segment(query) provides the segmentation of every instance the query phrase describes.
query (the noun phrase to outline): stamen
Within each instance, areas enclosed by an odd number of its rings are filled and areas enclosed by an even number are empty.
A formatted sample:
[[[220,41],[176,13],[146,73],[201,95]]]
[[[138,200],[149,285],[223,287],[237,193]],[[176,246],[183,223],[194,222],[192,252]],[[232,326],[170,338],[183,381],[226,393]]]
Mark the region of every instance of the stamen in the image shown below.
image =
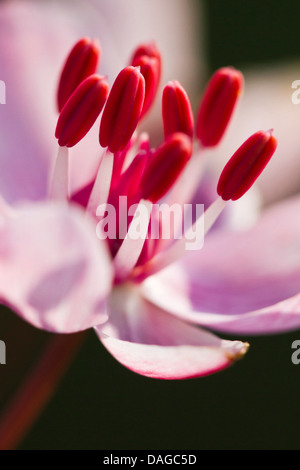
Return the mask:
[[[224,168],[219,179],[217,190],[218,194],[225,200],[237,200],[247,192],[261,173],[271,158],[275,151],[277,146],[277,140],[272,134],[272,130],[266,132],[262,131],[257,132],[247,139],[233,155]]]
[[[142,186],[141,179],[146,167],[149,153],[142,149],[134,158],[130,165],[126,170],[121,176],[118,185],[116,189],[118,195],[126,195],[130,203],[133,198],[140,201]]]
[[[145,79],[145,83],[146,87],[145,92],[145,99],[141,117],[144,116],[149,109],[154,100],[157,93],[161,76],[161,66],[162,60],[161,55],[159,50],[154,42],[139,45],[134,52],[130,64],[136,66],[140,66],[142,73]]]
[[[141,150],[134,158],[128,168],[119,176],[118,181],[114,180],[109,193],[108,204],[113,206],[115,209],[118,233],[117,241],[114,242],[110,239],[110,247],[112,255],[115,255],[128,231],[130,225],[134,214],[130,215],[127,210],[128,207],[133,208],[141,201],[141,180],[148,158],[148,152],[145,150]],[[113,173],[113,179],[115,176]]]
[[[238,99],[241,94],[243,86],[243,77],[240,72],[230,67],[218,69],[212,77],[204,93],[203,98],[198,111],[196,126],[196,134],[201,143],[205,147],[209,147],[217,145],[221,139],[227,127],[232,115]]]
[[[191,202],[197,191],[202,182],[203,175],[205,170],[205,159],[202,154],[202,150],[197,144],[194,140],[193,145],[193,153],[191,158],[183,173],[173,186],[172,189],[168,195],[168,203],[173,203],[173,202],[182,204]]]
[[[111,192],[113,192],[117,186],[118,186],[123,175],[128,169],[132,164],[138,154],[143,153],[149,153],[149,137],[147,133],[144,132],[140,134],[134,134],[124,149],[115,153],[113,156],[114,163],[113,166],[113,172],[111,186]]]
[[[109,88],[108,84],[105,78],[95,74],[85,79],[76,89],[63,108],[59,116],[55,133],[59,145],[64,146],[71,147],[78,143],[87,133],[93,125],[100,113],[108,96]]]
[[[181,84],[177,81],[170,81],[164,88],[162,98],[162,112],[164,131],[165,137],[175,132],[183,132],[192,138],[194,130],[194,119],[190,101],[188,96]]]
[[[128,278],[137,282],[175,262],[187,251],[201,249],[204,237],[221,213],[229,199],[237,200],[250,188],[270,159],[276,148],[277,142],[271,131],[266,132],[260,131],[249,138],[235,153],[224,168],[218,183],[217,192],[220,197],[202,214],[197,211],[196,218],[190,211],[187,229],[185,216],[175,218],[173,234],[163,238],[159,209],[157,214],[154,209],[155,203],[166,196],[167,206],[174,201],[181,209],[196,189],[204,166],[199,157],[199,149],[217,145],[225,132],[243,87],[243,77],[240,72],[230,67],[219,69],[210,80],[198,111],[196,126],[197,150],[193,155],[194,118],[190,101],[186,92],[178,81],[171,81],[164,87],[162,97],[162,110],[164,141],[157,149],[151,150],[147,133],[139,137],[135,131],[139,121],[149,109],[157,93],[161,74],[161,55],[154,43],[140,45],[133,54],[130,64],[118,74],[110,91],[106,78],[95,74],[100,54],[99,45],[87,38],[82,38],[72,49],[62,72],[58,89],[58,104],[60,111],[55,133],[59,147],[51,183],[50,194],[53,199],[69,200],[69,163],[68,148],[78,143],[90,129],[103,109],[99,132],[99,141],[103,151],[96,176],[84,190],[87,215],[103,216],[103,206],[107,211],[112,204],[116,218],[114,226],[119,231],[106,233],[115,271],[115,282],[121,282]],[[153,225],[150,221],[158,222],[155,235],[151,239]],[[130,206],[129,212],[123,210]]]
[[[98,205],[107,204],[111,184],[113,169],[113,156],[107,149],[102,156],[99,165],[97,173],[89,199],[87,206],[87,210],[90,214],[95,215],[97,210]]]
[[[88,38],[83,38],[77,42],[70,52],[61,73],[57,94],[57,101],[58,111],[60,112],[67,101],[73,92],[82,81],[90,75],[94,74],[97,70],[100,58],[100,48],[98,43],[96,40],[92,40]]]
[[[196,221],[183,235],[181,239],[175,242],[167,249],[159,253],[142,266],[135,269],[133,274],[135,277],[152,275],[156,272],[168,266],[183,256],[186,251],[186,244],[192,237],[190,236],[196,233],[206,235],[221,213],[229,199],[235,200],[241,197],[252,185],[264,168],[276,150],[277,145],[277,141],[271,130],[267,132],[260,131],[251,136],[235,153],[224,168],[219,180],[217,191],[220,196]]]
[[[54,200],[67,201],[69,198],[69,152],[67,147],[58,146],[58,152],[51,178],[50,180],[49,197]]]
[[[161,251],[141,267],[139,266],[133,271],[133,276],[138,278],[140,275],[145,276],[150,276],[170,265],[184,256],[187,252],[187,245],[196,233],[202,234],[202,241],[223,210],[226,204],[220,197],[212,203],[204,213],[202,213],[190,228],[186,230],[182,237],[176,241],[164,251]]]
[[[121,71],[117,77],[112,87],[105,107],[103,113],[100,126],[99,140],[102,147],[107,147],[113,153],[123,149],[126,146],[133,134],[141,115],[145,94],[145,80],[139,69],[132,66],[128,66]]]
[[[113,190],[118,185],[121,175],[127,152],[126,149],[119,152],[116,152],[113,157],[113,171],[111,183],[111,189]]]
[[[148,228],[151,215],[152,205],[151,201],[141,200],[137,206],[131,223],[128,232],[113,261],[116,274],[116,281],[120,281],[126,278],[130,273],[136,264],[142,251],[148,232]],[[137,228],[135,225],[135,216],[139,220],[138,225],[138,237],[136,233]]]
[[[150,108],[154,101],[157,93],[160,80],[160,63],[156,57],[150,57],[146,55],[142,56],[137,56],[131,65],[140,67],[140,71],[143,76],[145,80],[145,97],[141,117],[145,115]]]
[[[158,200],[166,194],[178,178],[184,169],[192,154],[192,140],[186,135],[182,133],[174,133],[168,137],[163,143],[150,157],[141,182],[142,193],[142,197],[147,200],[154,202]]]
[[[140,44],[136,49],[134,52],[130,62],[132,66],[133,65],[137,62],[139,57],[146,56],[156,59],[159,65],[159,77],[161,74],[161,61],[162,63],[161,55],[159,50],[154,42],[149,42],[151,43]]]
[[[123,172],[130,166],[134,159],[137,154],[141,151],[146,151],[148,154],[150,150],[150,141],[149,134],[146,132],[142,132],[141,134],[135,133],[130,141],[124,162],[123,164],[122,171]]]

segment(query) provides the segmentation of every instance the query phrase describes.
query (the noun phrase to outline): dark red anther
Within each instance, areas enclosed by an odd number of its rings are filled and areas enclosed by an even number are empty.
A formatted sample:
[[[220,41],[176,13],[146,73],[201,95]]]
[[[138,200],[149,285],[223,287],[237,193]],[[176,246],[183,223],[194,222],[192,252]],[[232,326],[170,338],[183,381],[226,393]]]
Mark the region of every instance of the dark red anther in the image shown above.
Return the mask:
[[[112,86],[101,120],[99,137],[100,145],[109,149],[113,153],[123,149],[127,145],[135,130],[141,115],[145,94],[145,80],[138,67],[128,66],[120,72]]]
[[[165,137],[175,132],[182,132],[193,138],[194,122],[193,113],[188,95],[182,86],[178,81],[171,81],[164,88],[162,96],[162,112],[164,131]]]
[[[272,131],[258,131],[247,139],[234,154],[225,166],[220,176],[217,188],[218,194],[226,201],[230,199],[237,200],[247,192],[261,173],[271,158],[275,151],[277,146],[277,139],[272,135]]]
[[[158,61],[159,67],[159,72],[161,72],[161,55],[159,50],[154,42],[152,42],[148,43],[140,44],[136,49],[133,54],[131,59],[130,64],[133,65],[135,64],[139,57],[146,56],[153,58],[154,58]]]
[[[140,44],[133,53],[130,64],[134,66],[140,66],[140,70],[143,75],[145,79],[145,99],[142,112],[143,117],[149,109],[154,100],[157,93],[161,76],[161,65],[162,61],[160,52],[155,43],[153,41],[148,43]]]
[[[97,70],[100,58],[100,47],[97,41],[89,38],[81,38],[75,45],[70,52],[67,58],[61,73],[57,93],[57,104],[59,113],[73,92],[82,81],[89,76],[95,73]]]
[[[64,146],[71,147],[78,143],[88,132],[98,117],[106,101],[109,91],[109,86],[106,79],[98,75],[94,74],[85,79],[75,90],[63,108],[59,116],[56,128],[55,135],[60,146]]]
[[[243,86],[243,78],[242,73],[230,67],[225,67],[216,71],[209,82],[202,99],[198,112],[196,126],[196,134],[201,143],[205,147],[209,147],[217,145],[223,136],[228,125],[239,97],[241,94]]]
[[[185,134],[181,133],[175,133],[167,137],[167,138],[157,149],[154,153],[150,156],[141,181],[142,194],[142,198],[155,202],[165,195],[181,174],[191,157],[193,148],[192,145],[192,139]]]
[[[143,76],[145,80],[145,97],[141,117],[145,115],[150,108],[154,101],[158,90],[160,79],[160,69],[161,69],[159,60],[155,57],[152,57],[145,55],[141,56],[137,56],[131,65],[140,67],[140,71]]]

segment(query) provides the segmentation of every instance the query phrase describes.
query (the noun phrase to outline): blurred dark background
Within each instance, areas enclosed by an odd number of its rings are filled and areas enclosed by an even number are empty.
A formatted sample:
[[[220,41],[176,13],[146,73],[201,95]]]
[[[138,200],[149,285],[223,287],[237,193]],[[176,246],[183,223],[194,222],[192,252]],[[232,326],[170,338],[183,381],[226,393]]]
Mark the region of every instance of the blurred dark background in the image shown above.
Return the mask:
[[[209,61],[212,69],[225,64],[232,64],[237,67],[242,67],[248,64],[260,64],[290,59],[299,59],[300,54],[299,45],[299,19],[300,5],[297,0],[288,0],[284,2],[277,0],[245,0],[241,2],[237,0],[227,0],[223,2],[216,0],[204,0],[205,9],[207,14],[207,29],[208,37],[207,44]]]
[[[201,379],[182,381],[158,381],[138,376],[119,365],[104,349],[92,331],[62,381],[58,391],[20,447],[20,449],[114,449],[178,450],[207,449],[213,450],[232,449],[300,449],[299,423],[300,367],[291,363],[291,344],[296,339],[300,339],[300,331],[275,336],[241,338],[250,342],[250,350],[243,360],[221,373]],[[299,23],[300,5],[298,1],[225,0],[206,0],[207,26],[207,56],[211,70],[228,63],[237,66],[299,57]],[[21,371],[29,367],[30,361],[51,335],[41,332],[37,332],[3,309],[1,315],[11,315],[12,328],[19,326],[18,341],[21,349],[26,348],[29,358],[18,363]],[[15,385],[13,379],[7,388],[3,398],[7,398]],[[31,336],[39,337],[35,343],[31,342]],[[7,359],[9,365],[11,358],[10,354]]]

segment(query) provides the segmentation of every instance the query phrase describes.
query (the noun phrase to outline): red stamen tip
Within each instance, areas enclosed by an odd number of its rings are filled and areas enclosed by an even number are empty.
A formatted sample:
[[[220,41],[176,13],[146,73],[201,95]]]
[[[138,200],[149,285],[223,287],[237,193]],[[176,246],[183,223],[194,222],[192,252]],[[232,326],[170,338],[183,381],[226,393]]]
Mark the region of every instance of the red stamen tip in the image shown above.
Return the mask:
[[[164,131],[165,137],[175,132],[181,132],[186,134],[191,137],[193,137],[194,123],[193,113],[188,95],[182,86],[178,81],[170,81],[164,88],[162,98],[162,112]]]
[[[142,116],[144,116],[151,106],[154,101],[155,97],[157,93],[161,76],[161,56],[160,52],[156,46],[154,42],[150,43],[142,44],[134,51],[130,64],[134,66],[140,66],[140,70],[145,79],[145,98],[142,112]]]
[[[144,55],[145,56],[139,56],[133,61],[132,65],[140,67],[140,71],[143,76],[145,80],[145,97],[141,117],[145,115],[150,108],[154,101],[158,90],[160,79],[160,64],[157,58]]]
[[[144,101],[145,93],[145,80],[138,67],[128,66],[121,71],[113,84],[105,107],[103,113],[100,126],[99,140],[102,147],[107,147],[113,153],[123,149],[126,146],[133,134],[140,118]]]
[[[72,49],[69,54],[64,65],[60,78],[57,93],[57,104],[59,113],[73,92],[82,81],[89,76],[95,73],[98,67],[100,56],[100,47],[97,41],[87,38],[83,38],[77,42]]]
[[[204,93],[202,101],[199,108],[196,126],[196,134],[201,143],[204,147],[208,147],[217,145],[221,139],[227,127],[232,115],[243,87],[243,77],[241,73],[233,68],[229,67],[218,69],[210,80]]]
[[[167,138],[163,143],[150,157],[141,182],[142,194],[142,198],[155,202],[165,195],[181,174],[192,155],[192,139],[185,134],[181,133],[175,133],[167,137]]]
[[[218,194],[226,201],[230,199],[237,200],[247,192],[261,173],[271,158],[275,151],[277,146],[277,139],[272,135],[273,129],[266,132],[260,130],[248,138],[239,148],[234,154],[225,166],[220,176],[217,188]]]
[[[151,43],[140,44],[136,49],[134,52],[130,62],[132,65],[136,62],[139,57],[146,56],[151,57],[157,59],[158,62],[161,66],[161,55],[159,50],[154,42],[149,42]]]
[[[109,86],[106,79],[95,74],[85,79],[75,90],[63,108],[59,116],[56,128],[55,135],[60,146],[64,146],[71,147],[78,143],[88,132],[98,117],[106,101],[109,91]]]

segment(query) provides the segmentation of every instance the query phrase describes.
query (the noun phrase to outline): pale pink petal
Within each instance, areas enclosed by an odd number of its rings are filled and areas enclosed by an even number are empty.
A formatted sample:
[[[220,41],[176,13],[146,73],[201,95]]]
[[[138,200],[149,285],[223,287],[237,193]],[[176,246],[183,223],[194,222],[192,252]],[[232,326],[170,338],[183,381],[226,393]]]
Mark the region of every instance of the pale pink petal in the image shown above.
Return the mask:
[[[0,294],[1,302],[8,305],[25,320],[39,328],[56,332],[72,332],[82,330],[107,320],[105,302],[111,288],[112,274],[111,263],[104,242],[97,239],[94,226],[77,207],[69,207],[62,205],[46,203],[37,203],[18,208],[12,217],[0,219]]]
[[[229,341],[220,339],[212,334],[187,324],[149,303],[142,298],[137,286],[125,285],[114,289],[109,306],[109,321],[103,326],[96,327],[96,331],[101,341],[111,354],[122,364],[134,372],[153,378],[168,379],[183,379],[202,376],[222,370],[244,355],[247,350],[248,345],[239,341]]]
[[[2,2],[0,6],[0,54],[1,72],[0,77],[6,87],[6,101],[1,107],[0,150],[0,192],[10,204],[25,199],[35,200],[45,198],[47,194],[48,176],[57,152],[57,144],[54,134],[57,119],[56,98],[56,90],[59,74],[69,49],[80,36],[88,33],[87,23],[92,15],[86,2],[84,15],[78,1],[74,1],[72,7],[65,2],[37,2],[33,0]]]
[[[29,9],[26,1],[22,4],[13,1],[1,3],[0,10],[0,52],[1,72],[0,77],[5,83],[6,95],[5,104],[1,104],[0,153],[0,192],[7,201],[11,203],[24,198],[33,199],[38,199],[46,195],[47,169],[48,161],[51,156],[51,133],[54,123],[53,118],[54,114],[51,99],[52,89],[48,89],[49,79],[49,71],[53,50],[51,45],[47,58],[45,53],[49,39],[48,35],[43,35],[43,27],[33,6]]]
[[[283,202],[265,211],[257,225],[248,231],[236,232],[217,231],[207,237],[202,251],[189,253],[180,261],[143,282],[143,291],[145,296],[160,307],[192,322],[214,328],[220,331],[251,333],[269,333],[289,330],[300,326],[299,301],[297,295],[300,291],[300,197]]]

